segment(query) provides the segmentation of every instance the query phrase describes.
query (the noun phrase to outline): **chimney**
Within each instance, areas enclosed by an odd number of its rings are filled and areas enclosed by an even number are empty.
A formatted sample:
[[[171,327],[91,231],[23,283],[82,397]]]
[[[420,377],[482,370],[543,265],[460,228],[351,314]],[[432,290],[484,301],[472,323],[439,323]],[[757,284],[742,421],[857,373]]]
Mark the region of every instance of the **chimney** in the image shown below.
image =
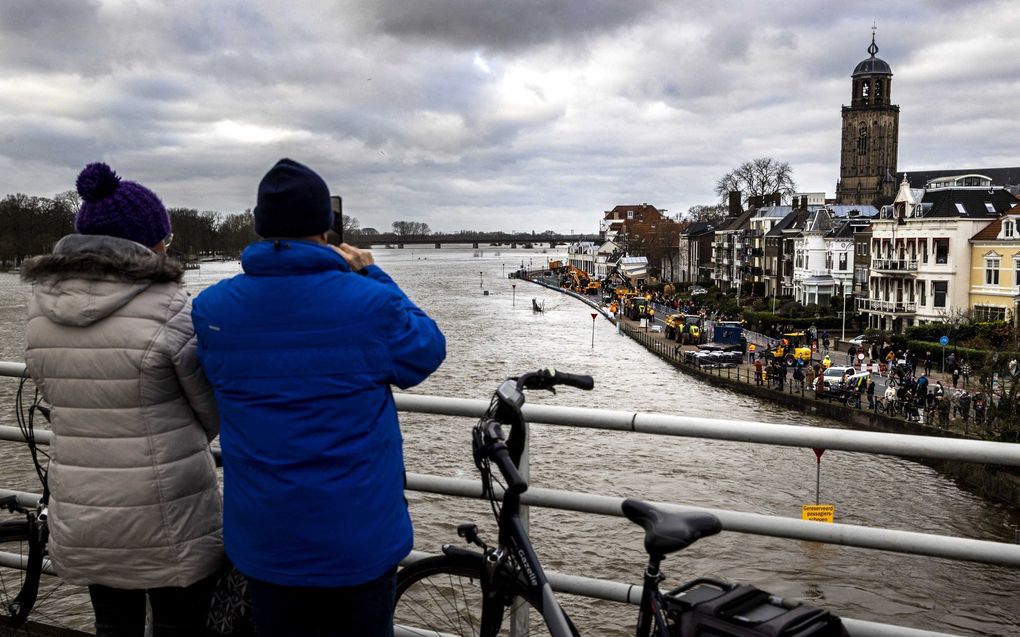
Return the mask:
[[[777,192],[773,193],[772,201],[772,205],[776,206],[780,206],[781,205],[782,197],[781,193]]]
[[[741,192],[737,191],[729,191],[729,205],[726,214],[731,217],[738,216],[742,212],[741,201]]]

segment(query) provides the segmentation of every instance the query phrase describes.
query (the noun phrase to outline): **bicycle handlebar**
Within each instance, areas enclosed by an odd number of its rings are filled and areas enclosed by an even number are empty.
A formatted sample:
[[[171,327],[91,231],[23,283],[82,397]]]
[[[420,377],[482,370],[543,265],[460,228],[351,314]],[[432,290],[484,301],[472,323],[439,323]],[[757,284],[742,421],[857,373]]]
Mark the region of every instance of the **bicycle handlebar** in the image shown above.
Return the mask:
[[[594,386],[594,382],[591,376],[558,371],[553,368],[549,368],[523,374],[517,380],[517,389],[550,389],[557,385],[566,385],[585,390],[591,390]]]

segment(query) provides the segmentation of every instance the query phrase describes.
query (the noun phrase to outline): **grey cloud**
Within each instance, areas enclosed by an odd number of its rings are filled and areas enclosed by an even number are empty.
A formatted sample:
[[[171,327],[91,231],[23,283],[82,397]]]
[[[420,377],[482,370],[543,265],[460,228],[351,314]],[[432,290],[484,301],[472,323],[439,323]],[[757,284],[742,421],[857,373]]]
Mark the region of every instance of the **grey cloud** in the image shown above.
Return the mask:
[[[492,2],[484,0],[417,0],[411,3],[400,0],[381,0],[364,6],[364,18],[381,32],[397,37],[461,47],[508,51],[544,44],[569,41],[582,37],[607,33],[637,21],[661,3],[654,0],[629,0],[623,3],[612,0],[592,0],[585,2],[573,2],[566,0],[520,0],[513,2]]]

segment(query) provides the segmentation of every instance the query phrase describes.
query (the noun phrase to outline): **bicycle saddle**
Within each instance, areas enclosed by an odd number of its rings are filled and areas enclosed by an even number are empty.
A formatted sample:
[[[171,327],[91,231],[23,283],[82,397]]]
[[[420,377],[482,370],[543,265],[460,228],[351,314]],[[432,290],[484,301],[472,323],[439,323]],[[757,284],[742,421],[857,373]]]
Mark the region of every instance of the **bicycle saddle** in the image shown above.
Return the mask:
[[[709,513],[688,512],[676,513],[665,511],[647,502],[628,498],[622,502],[622,510],[627,518],[645,529],[645,550],[650,555],[664,556],[687,547],[698,539],[716,534],[721,531],[721,524],[715,516]]]

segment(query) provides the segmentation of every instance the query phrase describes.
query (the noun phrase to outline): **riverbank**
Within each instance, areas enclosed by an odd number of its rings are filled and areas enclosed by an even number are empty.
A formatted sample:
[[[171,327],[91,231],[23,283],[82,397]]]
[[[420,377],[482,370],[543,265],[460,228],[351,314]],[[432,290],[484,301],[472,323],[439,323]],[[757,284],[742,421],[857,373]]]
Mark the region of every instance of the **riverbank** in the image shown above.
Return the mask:
[[[865,430],[938,437],[980,439],[969,431],[965,432],[960,421],[952,421],[947,429],[891,416],[864,408],[852,407],[836,399],[817,398],[811,389],[795,388],[793,382],[786,383],[783,391],[755,382],[753,367],[747,363],[729,367],[704,367],[684,361],[684,351],[698,351],[696,346],[678,347],[674,341],[666,339],[662,332],[648,331],[637,322],[614,317],[595,299],[539,281],[531,280],[535,284],[560,292],[584,302],[613,323],[619,322],[621,332],[682,372],[711,384],[830,420],[837,424]],[[1015,509],[1020,509],[1020,472],[1014,468],[949,460],[915,459],[954,479],[961,487],[992,500],[1002,502]]]

